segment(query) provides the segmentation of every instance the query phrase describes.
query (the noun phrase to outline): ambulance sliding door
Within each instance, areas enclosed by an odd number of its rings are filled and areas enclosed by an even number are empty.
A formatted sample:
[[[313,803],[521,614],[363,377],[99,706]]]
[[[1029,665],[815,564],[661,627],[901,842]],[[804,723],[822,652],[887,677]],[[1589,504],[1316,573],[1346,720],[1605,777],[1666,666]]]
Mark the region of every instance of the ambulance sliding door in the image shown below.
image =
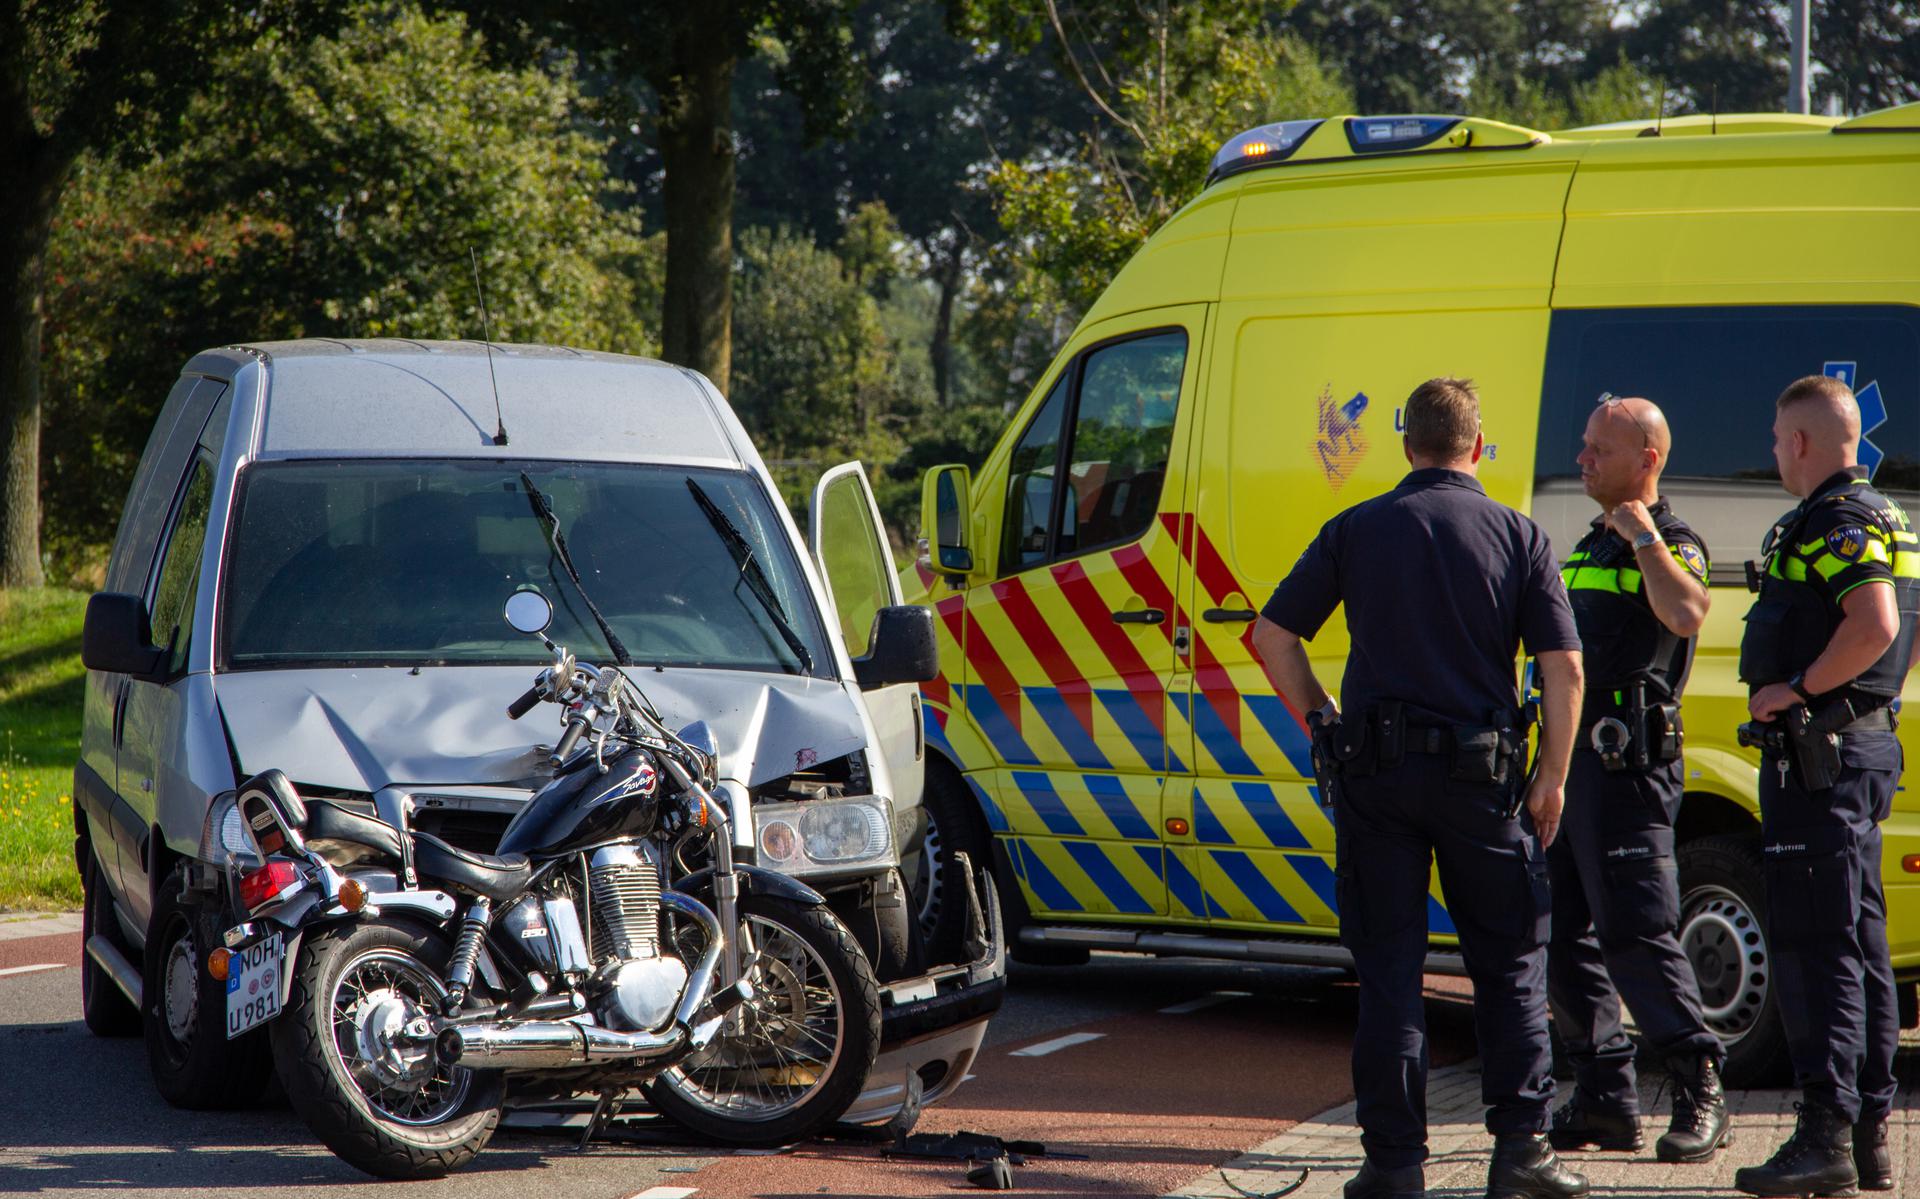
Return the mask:
[[[1188,442],[1186,406],[1198,382],[1206,307],[1196,305],[1130,316],[1083,331],[1066,353],[1005,462],[989,462],[982,475],[1000,480],[998,509],[985,520],[994,564],[994,581],[969,588],[966,596],[968,676],[964,705],[1005,766],[990,772],[1001,837],[1030,909],[1055,919],[1162,917],[1168,908],[1161,840],[1161,799],[1168,770],[1185,771],[1184,755],[1169,755],[1167,741],[1180,559],[1169,524],[1184,503]]]
[[[1168,785],[1167,815],[1186,817],[1188,835],[1169,838],[1168,852],[1198,876],[1197,911],[1215,925],[1270,932],[1328,930],[1336,924],[1333,823],[1316,801],[1303,714],[1288,707],[1250,643],[1256,613],[1323,523],[1341,509],[1394,487],[1409,469],[1401,445],[1402,405],[1416,384],[1437,374],[1471,377],[1482,395],[1487,454],[1479,475],[1493,498],[1522,507],[1530,495],[1554,250],[1570,166],[1488,154],[1485,169],[1455,159],[1396,170],[1291,175],[1284,167],[1247,193],[1238,210],[1200,425],[1191,525],[1180,538],[1192,566],[1184,602],[1196,621],[1177,690],[1175,750],[1192,768]],[[1349,641],[1338,612],[1307,646],[1317,674],[1337,695]],[[1436,889],[1429,926],[1439,935],[1453,932]],[[1416,596],[1423,580],[1409,576],[1399,584]]]

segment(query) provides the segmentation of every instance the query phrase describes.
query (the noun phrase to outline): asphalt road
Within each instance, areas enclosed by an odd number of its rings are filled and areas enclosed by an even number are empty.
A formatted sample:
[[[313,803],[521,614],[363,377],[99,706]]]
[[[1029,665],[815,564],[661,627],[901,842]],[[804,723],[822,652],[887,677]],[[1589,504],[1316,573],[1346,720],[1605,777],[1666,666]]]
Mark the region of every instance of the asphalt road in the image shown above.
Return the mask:
[[[812,1142],[776,1155],[742,1155],[680,1143],[647,1116],[617,1123],[611,1136],[580,1153],[563,1134],[503,1130],[474,1164],[446,1181],[409,1184],[375,1183],[320,1148],[282,1099],[245,1113],[193,1113],[170,1109],[153,1089],[142,1042],[91,1037],[78,1017],[78,935],[0,940],[0,1192],[63,1195],[177,1196],[215,1191],[295,1197],[566,1194],[581,1199],[695,1196],[944,1194],[969,1190],[958,1163],[886,1160],[878,1143],[850,1138]],[[972,1131],[1043,1143],[1061,1157],[1036,1157],[1014,1171],[1020,1194],[1157,1194],[1178,1187],[1291,1124],[1350,1098],[1347,1064],[1356,995],[1344,975],[1331,971],[1100,955],[1080,968],[1016,968],[1009,1003],[992,1025],[973,1079],[923,1117],[918,1132]],[[1472,1053],[1470,1005],[1458,982],[1434,980],[1428,1012],[1437,1065]]]

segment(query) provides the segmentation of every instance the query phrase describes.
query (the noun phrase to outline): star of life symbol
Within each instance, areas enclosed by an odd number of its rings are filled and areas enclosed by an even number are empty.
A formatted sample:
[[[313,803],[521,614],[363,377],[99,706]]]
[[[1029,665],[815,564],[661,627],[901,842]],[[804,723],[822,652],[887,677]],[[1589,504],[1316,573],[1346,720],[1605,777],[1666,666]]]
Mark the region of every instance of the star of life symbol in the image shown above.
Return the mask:
[[[1822,374],[1839,380],[1854,391],[1861,417],[1862,437],[1858,453],[1859,464],[1866,466],[1871,479],[1884,457],[1884,451],[1866,437],[1888,420],[1888,410],[1876,380],[1868,383],[1863,387],[1857,385],[1857,362],[1830,362],[1824,364]]]
[[[1331,488],[1337,493],[1368,451],[1369,443],[1358,422],[1370,401],[1364,392],[1357,393],[1343,404],[1336,404],[1330,385],[1325,386],[1319,396],[1316,426],[1316,451],[1321,468]]]

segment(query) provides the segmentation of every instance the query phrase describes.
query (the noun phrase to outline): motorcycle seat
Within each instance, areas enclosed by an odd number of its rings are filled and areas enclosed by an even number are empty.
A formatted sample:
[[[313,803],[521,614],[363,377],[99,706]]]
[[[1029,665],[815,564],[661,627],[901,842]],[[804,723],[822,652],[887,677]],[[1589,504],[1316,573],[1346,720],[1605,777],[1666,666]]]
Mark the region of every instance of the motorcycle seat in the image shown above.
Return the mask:
[[[414,832],[415,866],[422,877],[497,901],[513,898],[523,891],[532,873],[531,863],[524,854],[511,854],[499,857],[462,850],[434,836]]]
[[[306,800],[307,821],[301,832],[310,847],[337,866],[375,862],[398,866],[404,855],[399,833],[384,821],[357,813],[325,800]]]

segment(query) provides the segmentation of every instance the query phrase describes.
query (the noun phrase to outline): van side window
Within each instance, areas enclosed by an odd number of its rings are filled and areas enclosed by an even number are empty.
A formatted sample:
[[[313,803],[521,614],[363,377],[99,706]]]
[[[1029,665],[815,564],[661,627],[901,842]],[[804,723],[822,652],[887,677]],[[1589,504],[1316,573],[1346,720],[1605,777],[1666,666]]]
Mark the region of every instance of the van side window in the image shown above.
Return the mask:
[[[1007,511],[1003,526],[1002,573],[1013,573],[1036,564],[1134,540],[1146,531],[1157,509],[1166,471],[1186,354],[1186,333],[1172,329],[1092,348],[1064,372],[1014,451],[1010,466]],[[1060,425],[1070,420],[1070,435],[1061,442]],[[1065,489],[1053,484],[1064,477]]]
[[[212,473],[205,457],[195,461],[177,512],[157,574],[151,609],[152,632],[158,645],[172,645],[168,673],[176,675],[186,670],[202,555],[212,504]]]
[[[1601,393],[1650,398],[1666,412],[1675,445],[1662,485],[1676,512],[1707,541],[1714,584],[1740,584],[1744,560],[1757,557],[1763,535],[1796,501],[1781,488],[1771,450],[1775,399],[1793,379],[1824,373],[1844,378],[1858,396],[1864,422],[1860,461],[1871,468],[1875,484],[1911,511],[1920,501],[1920,308],[1898,305],[1812,305],[1560,310],[1552,316],[1543,382],[1533,511],[1563,558],[1599,510],[1582,491],[1576,458],[1587,419]]]

